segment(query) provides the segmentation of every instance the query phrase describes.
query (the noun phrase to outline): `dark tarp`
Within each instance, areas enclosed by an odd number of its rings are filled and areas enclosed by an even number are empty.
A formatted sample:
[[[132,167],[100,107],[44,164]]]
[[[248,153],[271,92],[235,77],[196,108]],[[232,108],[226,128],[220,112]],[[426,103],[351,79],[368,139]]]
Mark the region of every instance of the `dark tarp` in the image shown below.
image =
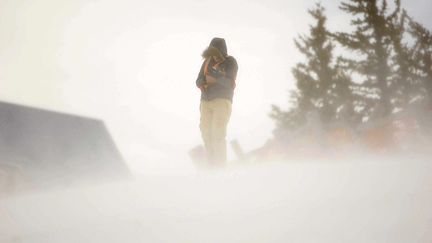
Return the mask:
[[[127,176],[129,172],[104,123],[100,120],[55,112],[8,103],[0,102],[0,166],[12,166],[19,169],[34,186],[52,184],[73,184],[77,182],[92,181],[99,181],[109,178],[119,178]]]

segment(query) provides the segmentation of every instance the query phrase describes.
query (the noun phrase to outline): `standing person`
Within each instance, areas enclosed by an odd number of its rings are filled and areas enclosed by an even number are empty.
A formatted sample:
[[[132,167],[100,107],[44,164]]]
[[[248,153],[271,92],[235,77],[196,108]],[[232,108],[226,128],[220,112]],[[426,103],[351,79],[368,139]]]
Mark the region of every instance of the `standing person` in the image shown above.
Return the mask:
[[[197,87],[201,90],[200,113],[200,129],[202,138],[205,146],[207,157],[209,162],[215,165],[224,165],[227,159],[226,152],[226,132],[231,113],[234,90],[238,67],[237,63],[234,57],[228,55],[226,43],[224,39],[220,38],[213,38],[210,43],[202,55],[204,61],[199,72],[196,82]]]

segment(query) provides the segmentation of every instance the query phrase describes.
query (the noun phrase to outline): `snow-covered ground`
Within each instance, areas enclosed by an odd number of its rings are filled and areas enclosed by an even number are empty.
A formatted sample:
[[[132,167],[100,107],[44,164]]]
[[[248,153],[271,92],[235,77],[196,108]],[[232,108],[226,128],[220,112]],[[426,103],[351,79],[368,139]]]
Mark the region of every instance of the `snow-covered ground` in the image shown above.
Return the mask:
[[[0,200],[0,242],[58,243],[87,242],[95,243],[176,242],[243,242],[247,243],[278,242],[332,242],[355,242],[432,243],[432,162],[430,158],[418,158],[406,155],[393,159],[380,159],[360,158],[342,162],[321,161],[269,162],[245,166],[233,166],[225,170],[202,171],[195,173],[179,175],[138,176],[132,180],[22,194]]]

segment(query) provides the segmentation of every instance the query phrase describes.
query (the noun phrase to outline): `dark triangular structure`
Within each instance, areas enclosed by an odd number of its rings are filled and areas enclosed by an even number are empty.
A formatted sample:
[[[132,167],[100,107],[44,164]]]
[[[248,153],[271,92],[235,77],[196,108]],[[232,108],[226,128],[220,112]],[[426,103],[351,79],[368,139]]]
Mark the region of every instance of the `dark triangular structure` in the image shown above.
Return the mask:
[[[88,181],[100,181],[106,178],[119,178],[128,176],[129,172],[123,160],[103,122],[99,120],[40,109],[2,102],[0,102],[0,166],[18,168],[31,184],[36,187],[54,184],[71,184]]]

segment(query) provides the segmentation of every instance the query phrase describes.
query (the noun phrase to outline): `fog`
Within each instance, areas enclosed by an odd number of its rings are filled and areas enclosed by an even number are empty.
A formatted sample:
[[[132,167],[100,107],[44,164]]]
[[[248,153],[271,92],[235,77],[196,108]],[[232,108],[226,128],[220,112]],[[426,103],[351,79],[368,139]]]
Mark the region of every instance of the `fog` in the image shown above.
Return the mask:
[[[177,163],[187,160],[187,151],[201,142],[198,126],[199,116],[199,91],[194,84],[202,59],[200,55],[213,36],[226,37],[229,53],[239,61],[239,70],[231,120],[229,125],[228,140],[237,139],[246,151],[262,146],[270,136],[275,124],[268,116],[272,104],[287,106],[288,91],[296,86],[290,69],[302,59],[293,42],[293,37],[306,33],[312,20],[306,10],[314,6],[315,1],[220,1],[216,5],[211,1],[152,1],[74,1],[66,3],[52,0],[23,1],[0,1],[0,86],[0,100],[52,110],[97,118],[104,121],[128,164],[136,172],[150,174],[159,174],[166,171],[181,173],[192,169],[189,163]],[[430,1],[416,0],[403,3],[409,12],[428,28]],[[348,24],[348,16],[340,14],[337,1],[326,1],[324,5],[329,13],[329,29],[340,29]],[[235,158],[230,150],[228,158]]]
[[[432,193],[430,187],[432,180],[432,166],[429,159],[404,155],[397,159],[364,157],[347,161],[303,160],[283,162],[274,161],[245,165],[239,165],[217,170],[201,170],[189,175],[135,177],[129,180],[85,185],[32,192],[4,198],[0,201],[0,242],[57,242],[278,242],[430,242],[432,238]]]
[[[225,37],[229,52],[239,61],[239,71],[227,141],[238,141],[245,153],[261,148],[272,136],[274,122],[268,116],[272,104],[287,106],[288,91],[296,86],[290,70],[302,57],[295,48],[292,38],[307,32],[311,19],[306,12],[316,1],[200,1],[97,1],[5,1],[0,2],[0,102],[4,101],[98,120],[120,152],[115,159],[103,149],[101,153],[110,158],[98,156],[98,165],[107,166],[109,160],[123,170],[127,166],[129,176],[118,179],[107,173],[90,171],[88,166],[77,167],[74,160],[49,146],[60,142],[55,135],[71,134],[62,141],[71,152],[81,138],[92,133],[91,129],[80,134],[68,126],[59,126],[55,129],[43,119],[44,130],[29,127],[35,137],[26,137],[23,130],[0,131],[0,146],[19,154],[24,146],[12,146],[11,137],[19,133],[24,144],[30,145],[50,141],[46,154],[53,156],[42,170],[50,175],[40,179],[38,188],[23,183],[10,191],[2,191],[7,184],[8,170],[21,170],[14,167],[0,172],[0,243],[141,242],[356,242],[432,243],[432,173],[430,138],[421,134],[410,135],[398,149],[381,152],[355,144],[351,147],[317,150],[311,147],[292,147],[281,156],[250,157],[241,161],[230,146],[228,153],[229,162],[224,168],[209,168],[190,158],[189,151],[201,143],[199,131],[199,91],[194,85],[202,59],[200,55],[213,36]],[[431,1],[415,0],[402,3],[411,15],[430,29]],[[344,29],[348,24],[348,17],[337,14],[339,1],[328,1],[322,4],[327,8],[329,29]],[[68,162],[57,167],[62,169],[61,174],[45,169],[63,159]],[[79,151],[89,156],[94,141],[86,141]],[[73,168],[86,173],[86,180],[80,178],[84,173],[71,173]],[[9,117],[0,120],[0,128],[4,128]],[[30,124],[35,124],[34,118],[24,119]],[[93,135],[95,140],[106,135]],[[288,137],[288,144],[296,137]]]

